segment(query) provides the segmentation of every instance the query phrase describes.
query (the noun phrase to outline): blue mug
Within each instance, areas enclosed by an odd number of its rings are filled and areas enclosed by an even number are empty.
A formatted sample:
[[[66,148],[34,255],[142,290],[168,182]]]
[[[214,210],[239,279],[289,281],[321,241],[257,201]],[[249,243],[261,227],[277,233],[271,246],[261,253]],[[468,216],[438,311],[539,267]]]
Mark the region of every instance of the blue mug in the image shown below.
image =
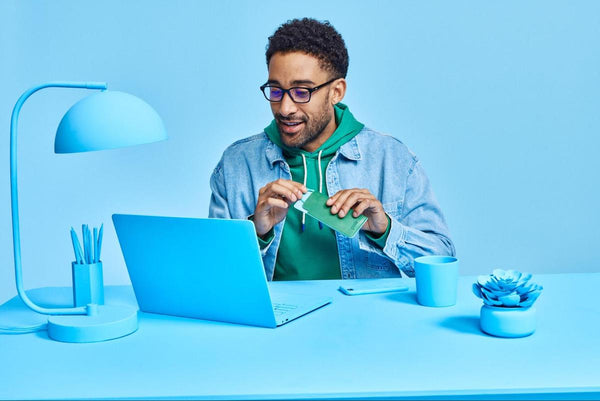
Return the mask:
[[[451,306],[456,305],[459,263],[457,257],[447,256],[425,256],[419,257],[414,260],[414,265],[418,303],[424,306],[439,307]]]

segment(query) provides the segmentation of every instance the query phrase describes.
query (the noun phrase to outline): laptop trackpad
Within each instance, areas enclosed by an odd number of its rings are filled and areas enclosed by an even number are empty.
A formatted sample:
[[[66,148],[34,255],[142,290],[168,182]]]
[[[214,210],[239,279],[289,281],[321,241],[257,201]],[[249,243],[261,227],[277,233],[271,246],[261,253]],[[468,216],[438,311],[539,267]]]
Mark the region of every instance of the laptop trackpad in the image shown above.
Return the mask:
[[[332,301],[331,298],[293,293],[288,293],[283,290],[275,289],[270,285],[270,293],[277,325],[279,326],[322,307]]]

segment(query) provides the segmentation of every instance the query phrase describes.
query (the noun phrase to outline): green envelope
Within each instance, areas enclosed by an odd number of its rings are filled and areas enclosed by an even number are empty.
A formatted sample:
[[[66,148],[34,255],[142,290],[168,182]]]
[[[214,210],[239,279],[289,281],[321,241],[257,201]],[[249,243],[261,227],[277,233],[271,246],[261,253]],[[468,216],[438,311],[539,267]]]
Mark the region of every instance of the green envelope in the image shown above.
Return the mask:
[[[341,218],[336,215],[331,214],[330,207],[325,204],[329,196],[311,190],[304,195],[302,199],[295,203],[294,207],[299,210],[305,212],[310,216],[316,219],[332,229],[348,237],[354,237],[367,220],[367,216],[361,215],[356,218],[352,216],[352,210],[345,216]]]

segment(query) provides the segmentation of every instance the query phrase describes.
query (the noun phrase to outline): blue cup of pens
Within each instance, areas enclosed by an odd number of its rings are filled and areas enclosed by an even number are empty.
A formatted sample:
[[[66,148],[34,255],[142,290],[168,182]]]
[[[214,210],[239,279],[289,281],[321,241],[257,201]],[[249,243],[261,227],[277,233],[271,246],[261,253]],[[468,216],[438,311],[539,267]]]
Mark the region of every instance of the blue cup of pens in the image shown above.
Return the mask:
[[[90,304],[96,304],[100,305],[104,304],[103,273],[100,259],[103,231],[103,224],[99,230],[94,227],[92,233],[85,223],[82,227],[83,251],[76,233],[71,227],[71,235],[75,256],[75,260],[72,264],[74,306],[84,306]]]

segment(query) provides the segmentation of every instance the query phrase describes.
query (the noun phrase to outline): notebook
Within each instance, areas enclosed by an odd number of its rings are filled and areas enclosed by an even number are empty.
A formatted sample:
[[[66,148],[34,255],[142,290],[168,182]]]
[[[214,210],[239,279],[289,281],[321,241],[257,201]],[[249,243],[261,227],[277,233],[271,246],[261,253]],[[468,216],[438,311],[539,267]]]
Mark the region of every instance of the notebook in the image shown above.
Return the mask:
[[[273,328],[294,320],[331,302],[330,298],[270,291],[263,265],[253,223],[245,220],[188,218],[114,214],[113,222],[140,310],[145,312]]]

